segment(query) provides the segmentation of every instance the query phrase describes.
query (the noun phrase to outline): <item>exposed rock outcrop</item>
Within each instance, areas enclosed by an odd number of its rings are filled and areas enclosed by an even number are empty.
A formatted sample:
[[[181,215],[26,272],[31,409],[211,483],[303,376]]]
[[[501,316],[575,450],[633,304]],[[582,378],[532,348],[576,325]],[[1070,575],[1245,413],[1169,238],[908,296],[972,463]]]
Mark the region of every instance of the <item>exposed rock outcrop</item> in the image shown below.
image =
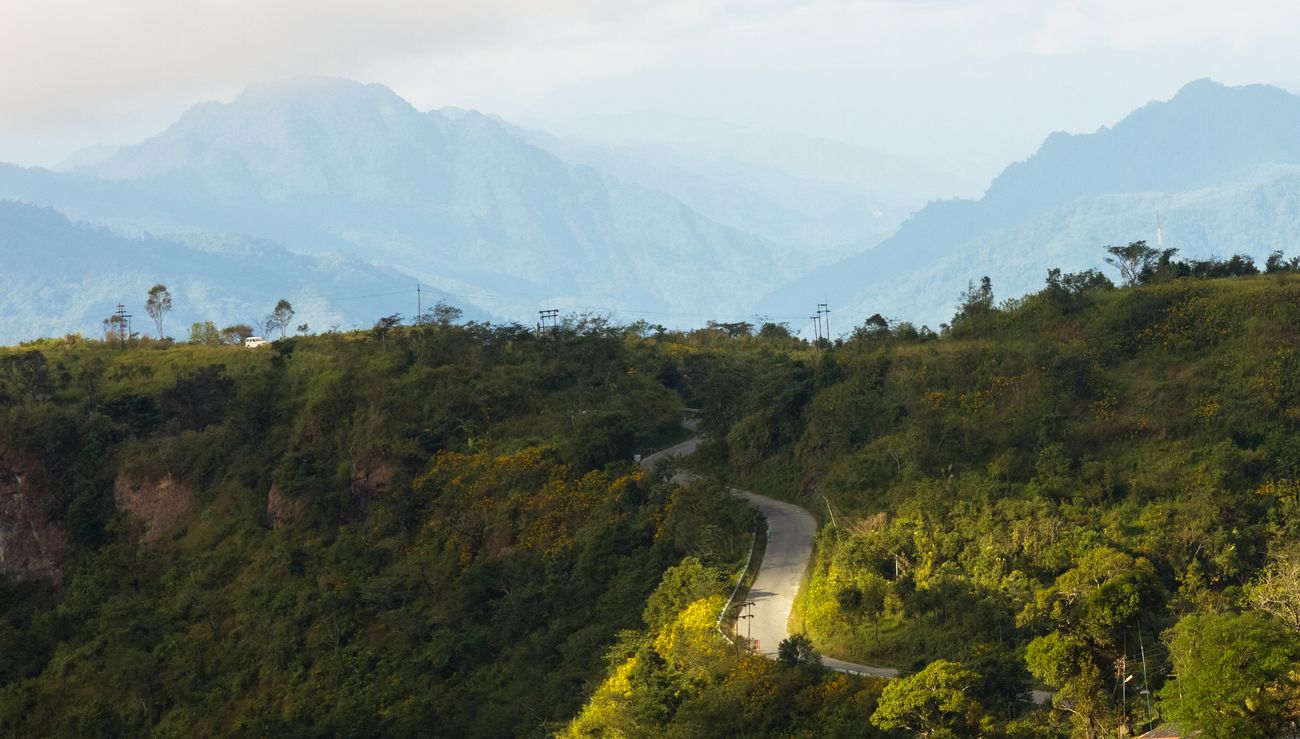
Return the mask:
[[[273,528],[277,529],[297,522],[305,511],[305,501],[299,498],[292,497],[284,493],[278,485],[272,485],[267,496],[266,521]]]
[[[0,459],[0,573],[21,580],[45,580],[57,583],[62,577],[62,569],[68,542],[67,532],[59,522],[50,520],[49,513],[55,501],[55,494],[48,480],[38,472],[28,472],[32,467]]]
[[[353,522],[362,520],[371,501],[382,498],[391,488],[400,470],[396,463],[388,460],[376,459],[355,465],[350,478],[351,495],[343,512],[343,520]]]
[[[172,530],[181,518],[193,507],[194,493],[190,486],[168,474],[161,476],[137,476],[120,471],[114,483],[114,500],[118,509],[142,521],[147,527],[141,539],[146,542],[156,541],[164,534]]]

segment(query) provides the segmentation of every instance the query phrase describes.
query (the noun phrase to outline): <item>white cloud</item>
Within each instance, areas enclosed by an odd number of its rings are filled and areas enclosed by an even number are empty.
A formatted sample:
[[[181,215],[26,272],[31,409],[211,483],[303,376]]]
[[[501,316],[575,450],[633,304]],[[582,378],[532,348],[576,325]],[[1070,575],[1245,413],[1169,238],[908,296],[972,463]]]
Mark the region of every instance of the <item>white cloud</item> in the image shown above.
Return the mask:
[[[1300,62],[1300,4],[1276,0],[944,0],[371,0],[0,0],[0,160],[49,163],[79,144],[135,138],[158,129],[195,100],[230,96],[249,83],[299,74],[332,74],[388,84],[422,108],[454,104],[510,114],[554,115],[655,108],[800,130],[918,151],[945,149],[995,161],[1029,150],[1048,129],[1093,129],[1151,98],[1166,96],[1187,80],[1208,74],[1232,83],[1294,77]]]
[[[1294,38],[1300,15],[1300,5],[1285,0],[1239,0],[1229,3],[1222,0],[1097,0],[1087,1],[1067,0],[1052,3],[1046,21],[1033,36],[1033,49],[1040,53],[1077,53],[1089,51],[1115,50],[1132,52],[1194,48],[1209,49],[1227,48],[1246,52],[1260,43],[1288,42]]]

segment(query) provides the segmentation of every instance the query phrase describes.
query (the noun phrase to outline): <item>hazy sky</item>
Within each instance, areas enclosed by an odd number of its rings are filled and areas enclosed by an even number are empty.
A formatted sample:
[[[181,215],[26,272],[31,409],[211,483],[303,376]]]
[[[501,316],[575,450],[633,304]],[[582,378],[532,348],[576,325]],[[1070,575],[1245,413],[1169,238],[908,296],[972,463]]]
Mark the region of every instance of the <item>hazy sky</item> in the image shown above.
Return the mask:
[[[562,120],[591,114],[654,110],[821,135],[985,171],[1029,154],[1051,130],[1086,131],[1112,122],[1150,99],[1168,98],[1188,80],[1208,76],[1232,84],[1300,80],[1300,3],[1282,0],[652,0],[368,0],[0,0],[0,161],[51,165],[82,145],[134,141],[162,128],[194,101],[230,98],[249,83],[302,74],[328,74],[387,84],[422,109],[455,104],[523,120]]]

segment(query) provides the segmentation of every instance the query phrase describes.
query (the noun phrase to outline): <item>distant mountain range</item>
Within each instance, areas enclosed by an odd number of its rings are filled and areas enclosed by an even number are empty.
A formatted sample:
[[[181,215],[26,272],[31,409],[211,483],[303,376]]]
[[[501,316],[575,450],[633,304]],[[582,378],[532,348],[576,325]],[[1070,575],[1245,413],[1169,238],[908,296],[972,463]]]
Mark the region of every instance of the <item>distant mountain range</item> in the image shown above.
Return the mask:
[[[1042,286],[1047,268],[1103,268],[1103,247],[1143,239],[1155,242],[1157,213],[1163,214],[1165,246],[1178,248],[1186,257],[1245,252],[1260,260],[1275,248],[1300,254],[1300,183],[1295,166],[1300,164],[1300,97],[1270,86],[1227,87],[1207,79],[1187,84],[1171,101],[1150,103],[1113,126],[1087,135],[1051,134],[1030,159],[1007,167],[980,200],[934,201],[904,223],[895,234],[872,249],[814,271],[776,290],[759,304],[758,312],[787,313],[822,301],[840,309],[841,325],[852,325],[875,313],[934,326],[952,317],[958,296],[969,280],[989,275],[999,298],[1016,297]]]
[[[979,200],[936,200],[907,216],[942,180],[907,161],[835,142],[655,115],[591,119],[549,133],[523,128],[495,117],[451,108],[421,113],[385,87],[327,78],[305,78],[252,87],[231,102],[198,104],[165,131],[138,144],[80,151],[55,170],[0,165],[0,200],[19,202],[0,208],[0,256],[6,259],[7,319],[0,320],[0,341],[96,328],[117,301],[142,309],[143,291],[157,281],[179,290],[173,334],[192,317],[230,323],[258,319],[279,297],[289,297],[313,327],[369,325],[382,314],[414,314],[414,284],[432,285],[426,303],[443,296],[475,317],[531,323],[541,307],[684,326],[763,315],[801,328],[818,303],[830,303],[838,333],[875,313],[934,326],[949,319],[966,281],[989,275],[1000,299],[1039,288],[1048,268],[1102,268],[1103,246],[1154,238],[1157,212],[1163,216],[1165,243],[1189,256],[1300,251],[1300,97],[1269,86],[1226,87],[1205,79],[1189,84],[1169,101],[1148,104],[1113,126],[1085,135],[1051,134],[1031,158],[1007,167]]]
[[[748,128],[663,114],[642,113],[588,118],[547,129],[553,133],[525,132],[530,141],[570,162],[587,165],[632,183],[667,193],[710,218],[740,230],[757,233],[819,261],[845,250],[860,250],[886,237],[909,215],[945,190],[946,179],[917,162],[828,139]]]
[[[739,315],[800,265],[797,259],[780,255],[770,241],[711,221],[668,195],[625,183],[588,167],[569,165],[496,120],[477,113],[420,112],[383,86],[311,77],[251,88],[232,102],[198,104],[164,132],[140,144],[73,157],[63,172],[0,166],[0,197],[54,207],[76,219],[109,226],[124,233],[235,234],[274,241],[293,251],[317,255],[337,254],[360,259],[446,290],[461,303],[497,317],[528,320],[541,307],[690,314],[694,317]]]
[[[0,254],[8,255],[0,279],[0,343],[8,344],[32,338],[79,332],[94,338],[103,334],[102,322],[120,301],[134,315],[133,330],[151,336],[155,329],[142,308],[149,287],[163,281],[173,294],[174,310],[164,318],[164,330],[170,335],[186,338],[191,322],[211,320],[222,326],[243,322],[257,327],[280,298],[288,299],[295,308],[294,326],[305,323],[314,331],[353,327],[352,315],[367,316],[366,328],[379,316],[401,311],[409,316],[416,312],[415,284],[397,273],[355,259],[294,254],[272,244],[223,238],[210,245],[186,244],[155,237],[126,238],[104,229],[75,224],[51,209],[0,201]],[[426,289],[427,306],[450,296]],[[475,311],[466,318],[484,318]]]

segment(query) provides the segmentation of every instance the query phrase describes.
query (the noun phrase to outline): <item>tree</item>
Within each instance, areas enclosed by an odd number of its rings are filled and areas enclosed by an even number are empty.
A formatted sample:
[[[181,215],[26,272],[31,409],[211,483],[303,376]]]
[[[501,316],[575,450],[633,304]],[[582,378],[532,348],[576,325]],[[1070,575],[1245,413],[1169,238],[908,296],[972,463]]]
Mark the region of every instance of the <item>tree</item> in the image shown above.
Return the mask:
[[[764,321],[758,332],[759,337],[770,341],[774,340],[789,341],[792,337],[788,322],[780,322]]]
[[[989,312],[993,309],[994,297],[990,278],[986,275],[982,277],[978,288],[973,281],[968,281],[968,286],[960,297],[957,318],[967,318],[972,316]]]
[[[918,673],[890,681],[882,693],[876,710],[871,717],[871,723],[882,729],[906,729],[921,737],[947,737],[972,736],[978,733],[985,710],[969,693],[980,680],[979,674],[959,663],[942,660],[937,660]]]
[[[1173,629],[1169,647],[1176,677],[1160,691],[1162,714],[1190,728],[1201,729],[1206,738],[1293,735],[1297,727],[1297,708],[1300,704],[1300,638],[1276,620],[1262,613],[1249,612],[1242,614],[1193,614],[1182,619]]]
[[[877,576],[869,576],[864,586],[853,585],[842,588],[834,594],[840,611],[844,613],[854,630],[864,617],[876,625],[877,637],[879,633],[879,618],[883,613],[886,594],[886,586],[884,580]]]
[[[1089,739],[1098,736],[1102,722],[1104,688],[1101,681],[1101,672],[1091,657],[1088,645],[1079,637],[1053,632],[1032,640],[1026,650],[1025,661],[1031,675],[1057,690],[1053,703],[1054,707],[1069,712],[1078,734]]]
[[[891,333],[888,319],[877,313],[866,319],[862,325],[855,330],[853,338],[856,340],[863,340],[882,339],[889,338]]]
[[[1147,559],[1106,547],[1097,547],[1080,558],[1075,567],[1061,574],[1051,586],[1037,590],[1032,603],[1026,605],[1019,617],[1022,624],[1045,617],[1061,630],[1084,638],[1090,646],[1099,651],[1118,646],[1128,630],[1138,625],[1143,613],[1150,610],[1158,595],[1158,579],[1153,565]]]
[[[724,589],[724,574],[715,568],[706,566],[696,556],[687,556],[678,564],[665,571],[657,588],[647,599],[643,614],[643,620],[654,631],[668,623],[693,602],[717,593]]]
[[[20,396],[39,398],[47,397],[55,389],[49,370],[48,360],[40,351],[33,350],[0,357],[0,398],[6,385],[11,388]]]
[[[638,727],[645,729],[665,726],[672,718],[686,693],[680,673],[672,668],[657,652],[648,647],[640,650],[636,656],[635,664],[628,675],[629,692],[628,711]]]
[[[223,343],[230,344],[242,344],[244,340],[250,337],[254,334],[253,328],[247,324],[235,324],[221,329],[221,339]]]
[[[1293,546],[1271,554],[1267,565],[1246,588],[1247,596],[1254,607],[1273,616],[1290,629],[1300,633],[1300,547]]]
[[[463,316],[463,311],[443,301],[438,301],[434,306],[426,310],[415,323],[422,325],[429,324],[445,327],[452,325]]]
[[[386,342],[387,335],[395,328],[401,324],[401,314],[393,314],[388,316],[382,317],[378,320],[372,329],[372,334],[381,341],[381,344]]]
[[[163,338],[163,321],[165,314],[172,309],[172,297],[167,287],[162,284],[156,284],[148,291],[146,303],[146,312],[153,320],[157,328],[159,339]]]
[[[839,589],[836,593],[835,597],[839,610],[844,613],[848,620],[851,628],[855,630],[862,615],[863,599],[863,591],[855,586],[850,586]]]
[[[821,668],[821,655],[815,650],[809,637],[804,634],[793,634],[781,642],[778,647],[778,661],[782,664],[788,666],[804,666]]]
[[[753,332],[754,324],[742,321],[732,322],[720,322],[709,320],[706,325],[706,329],[722,331],[731,339],[751,336]]]
[[[222,333],[216,327],[212,321],[192,322],[189,334],[189,343],[203,345],[220,345],[223,341]]]
[[[1125,285],[1129,287],[1136,286],[1140,281],[1144,272],[1148,271],[1155,267],[1159,260],[1161,255],[1160,251],[1147,245],[1146,240],[1132,242],[1126,246],[1109,246],[1105,249],[1110,256],[1106,257],[1105,261],[1118,269]]]
[[[271,312],[267,317],[265,322],[268,333],[278,330],[282,339],[285,338],[286,330],[289,326],[295,312],[288,300],[280,299],[276,304]]]
[[[880,619],[884,613],[888,586],[883,578],[873,575],[862,590],[863,597],[861,607],[861,612],[872,624],[879,639]]]
[[[118,313],[115,313],[103,320],[104,331],[106,340],[117,340],[125,344],[127,339],[128,325],[128,321],[126,317]]]
[[[1282,250],[1274,250],[1268,257],[1265,264],[1265,269],[1266,273],[1270,273],[1291,272],[1300,271],[1300,257],[1286,259]]]

